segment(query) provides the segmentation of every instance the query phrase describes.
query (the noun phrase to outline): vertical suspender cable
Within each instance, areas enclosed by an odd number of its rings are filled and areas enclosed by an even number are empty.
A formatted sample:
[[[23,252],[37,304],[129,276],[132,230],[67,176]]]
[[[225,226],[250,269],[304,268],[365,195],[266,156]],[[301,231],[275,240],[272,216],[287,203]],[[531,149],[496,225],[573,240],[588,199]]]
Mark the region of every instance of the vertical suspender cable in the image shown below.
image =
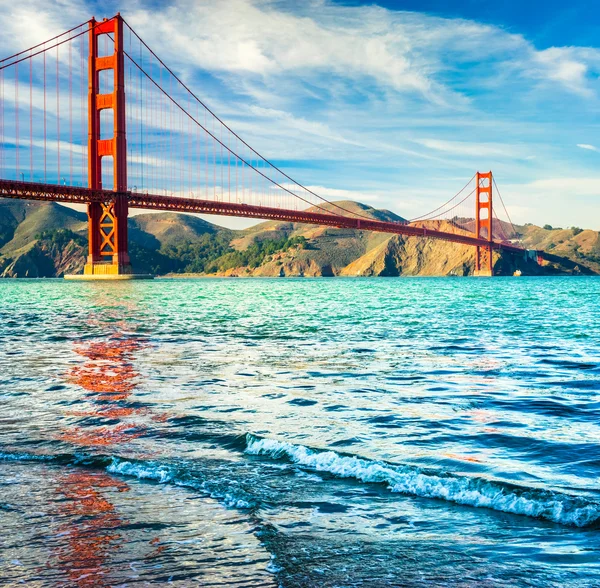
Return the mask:
[[[141,183],[142,187],[145,186],[144,144],[143,114],[144,104],[143,83],[142,70],[140,70],[140,74],[139,101],[139,106],[141,110],[139,114],[140,143],[141,157]],[[140,43],[140,65],[143,69],[143,60],[142,47]]]
[[[170,188],[172,191],[174,184],[174,171],[172,163],[172,156],[173,152],[172,145],[172,136],[173,114],[173,108],[171,100],[169,106],[169,152],[168,150],[170,173]],[[172,76],[169,76],[169,95],[172,95]]]
[[[56,88],[57,110],[57,115],[56,119],[57,125],[57,161],[58,181],[59,185],[61,181],[60,172],[60,94],[59,71],[59,48],[57,44],[56,51],[57,49],[56,62]]]
[[[46,79],[46,53],[44,50],[43,57],[43,107],[44,113],[43,111],[44,123],[43,121],[44,133],[44,183],[47,183],[47,112]]]
[[[4,70],[0,70],[0,177],[4,177],[4,134],[4,104],[5,100],[4,91]]]
[[[150,190],[154,193],[155,187],[155,169],[151,161],[150,157],[148,163],[150,167],[149,169],[150,183]],[[147,120],[151,123],[154,119],[153,106],[153,91],[151,87],[149,89],[149,115]],[[152,75],[152,54],[150,54],[149,61],[149,70]],[[151,134],[154,136],[154,133]]]
[[[30,56],[29,61],[29,120],[30,142],[30,172],[29,177],[30,181],[33,181],[33,94],[32,96],[33,88],[33,82],[32,59]]]
[[[220,157],[219,166],[220,164],[221,176],[221,201],[224,202],[224,179],[223,172],[224,174],[223,163],[223,127],[224,126],[220,125],[221,135]]]
[[[72,43],[69,43],[69,184],[73,185],[72,177],[73,175],[73,118],[72,89]]]
[[[208,178],[208,151],[209,147],[208,140],[208,136],[205,132],[204,136],[205,142],[205,198],[208,199],[208,185],[209,187]],[[207,128],[207,112],[204,108],[204,128]]]
[[[19,173],[20,175],[20,161],[19,152],[20,148],[19,141],[19,89],[18,66],[18,62],[15,67],[15,118],[16,140],[16,166],[17,180],[21,179]]]
[[[84,74],[84,37],[80,37],[80,115],[81,119],[80,124],[80,129],[82,145],[81,152],[81,177],[82,185],[84,185],[86,175],[85,170],[86,162],[87,136],[85,120],[86,103],[85,98],[85,82],[86,78]]]
[[[165,143],[164,139],[165,135],[164,106],[164,94],[159,94],[160,106],[160,122],[161,130],[159,139],[160,143],[161,173],[160,171],[161,179],[161,186],[165,187],[164,186],[164,178],[166,174],[165,163],[164,149]],[[162,88],[162,71],[163,67],[160,63],[159,70],[159,83]]]
[[[192,172],[193,164],[193,131],[191,121],[188,116],[187,120],[188,148],[187,160],[188,174],[188,190],[190,193],[193,189]]]
[[[179,193],[185,195],[184,163],[185,143],[184,117],[180,112],[178,115],[180,120],[179,129],[180,136],[178,141],[179,145],[179,180],[180,186]]]
[[[197,127],[196,130],[197,156],[197,163],[196,167],[197,171],[196,187],[198,192],[201,192],[202,188],[202,168],[201,164],[202,156],[202,133],[201,129]],[[201,106],[197,105],[197,120],[200,120],[200,107]]]
[[[161,181],[163,189],[166,193],[167,178],[168,174],[167,159],[167,155],[166,151],[167,143],[166,139],[167,135],[167,110],[166,112],[167,104],[164,94],[161,94],[161,119],[163,122],[163,131],[161,134],[162,156],[162,177]],[[161,70],[160,75],[162,79],[163,66],[161,64]]]
[[[216,143],[214,139],[212,140],[213,146],[213,198],[216,202],[217,199],[216,188]],[[212,133],[214,138],[215,132],[215,118],[213,115],[212,120]]]

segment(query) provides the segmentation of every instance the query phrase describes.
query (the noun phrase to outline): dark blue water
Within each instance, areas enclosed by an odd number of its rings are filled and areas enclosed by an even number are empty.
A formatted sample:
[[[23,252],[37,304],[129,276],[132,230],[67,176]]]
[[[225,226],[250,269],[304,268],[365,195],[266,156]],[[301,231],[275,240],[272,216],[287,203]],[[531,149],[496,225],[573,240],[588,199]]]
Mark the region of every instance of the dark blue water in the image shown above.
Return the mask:
[[[600,586],[600,279],[594,277],[481,279],[367,279],[164,280],[108,284],[49,281],[3,281],[0,290],[0,586],[26,581],[36,586],[197,585],[284,586]]]

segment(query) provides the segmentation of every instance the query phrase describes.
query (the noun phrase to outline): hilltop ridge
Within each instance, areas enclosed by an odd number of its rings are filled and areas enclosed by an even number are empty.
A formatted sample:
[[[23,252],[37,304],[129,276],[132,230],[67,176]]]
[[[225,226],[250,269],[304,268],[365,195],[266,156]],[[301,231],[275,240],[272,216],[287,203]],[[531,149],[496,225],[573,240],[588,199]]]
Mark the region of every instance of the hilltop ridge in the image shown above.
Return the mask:
[[[140,214],[129,218],[130,253],[135,270],[163,275],[270,276],[399,276],[471,275],[474,267],[474,247],[437,240],[286,222],[266,221],[241,231],[230,230],[193,215],[165,212]],[[87,215],[55,203],[30,202],[0,199],[0,277],[52,277],[81,272],[87,253]],[[525,248],[545,250],[548,260],[541,268],[535,263],[504,252],[494,254],[495,272],[500,275],[511,275],[517,268],[526,273],[600,274],[600,233],[591,230],[542,228],[532,225],[516,226]],[[396,222],[404,220],[396,214],[353,201],[339,201],[314,207],[315,211],[352,213],[378,220]],[[443,231],[457,231],[456,226],[447,221],[420,221],[419,225]],[[461,223],[468,227],[472,220],[464,219]]]

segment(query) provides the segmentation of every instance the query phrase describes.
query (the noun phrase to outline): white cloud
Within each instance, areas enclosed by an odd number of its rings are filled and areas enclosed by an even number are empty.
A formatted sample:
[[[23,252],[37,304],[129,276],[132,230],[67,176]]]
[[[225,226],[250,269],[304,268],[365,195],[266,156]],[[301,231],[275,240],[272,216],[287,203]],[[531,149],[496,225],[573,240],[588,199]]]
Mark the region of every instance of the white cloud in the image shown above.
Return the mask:
[[[523,184],[504,185],[501,190],[508,209],[514,221],[518,223],[533,222],[540,224],[548,223],[558,226],[568,226],[577,225],[596,230],[600,230],[600,215],[590,213],[600,205],[600,176],[591,176],[587,177],[566,177],[541,179]]]
[[[521,153],[523,148],[513,145],[508,145],[490,143],[451,141],[432,139],[420,139],[416,142],[430,149],[450,153],[457,156],[461,156],[481,158],[510,158],[514,159],[519,158],[526,159],[530,157]]]
[[[289,160],[290,175],[313,186],[326,197],[369,199],[404,216],[417,215],[447,197],[453,177],[470,177],[479,163],[504,178],[507,203],[532,216],[520,221],[545,222],[548,208],[558,215],[566,200],[581,217],[570,222],[583,226],[588,218],[600,218],[600,209],[592,189],[576,181],[539,179],[563,175],[589,179],[596,176],[587,157],[574,158],[572,146],[588,130],[591,114],[597,110],[600,53],[597,48],[559,47],[540,49],[527,39],[495,26],[472,21],[440,18],[423,13],[387,10],[376,6],[350,6],[328,0],[177,0],[152,6],[137,0],[125,17],[138,33],[245,139],[267,157],[277,161]],[[84,0],[20,0],[17,4],[0,0],[0,18],[4,26],[0,49],[5,55],[54,35],[90,17],[92,5]],[[578,148],[599,151],[594,145],[578,144]],[[34,91],[34,109],[41,97]]]
[[[291,131],[297,131],[310,134],[314,136],[332,141],[357,146],[364,146],[359,142],[348,139],[335,132],[327,125],[323,123],[311,121],[301,118],[296,117],[291,113],[274,109],[270,109],[252,105],[248,110],[251,114],[262,119],[276,120],[281,122]]]
[[[569,47],[552,47],[545,50],[533,52],[530,67],[530,73],[534,77],[553,81],[574,93],[587,97],[595,95],[590,85],[588,78],[591,69],[600,64],[600,52],[583,48]]]
[[[324,198],[332,201],[351,200],[372,204],[381,202],[382,198],[382,194],[368,193],[360,191],[348,190],[334,188],[330,188],[316,185],[317,186],[307,186],[308,189]]]
[[[588,78],[598,67],[600,54],[597,50],[572,47],[553,47],[540,51],[520,35],[511,34],[500,28],[460,19],[446,19],[419,13],[390,11],[374,6],[346,7],[324,0],[307,2],[298,5],[252,0],[181,0],[152,15],[142,9],[135,10],[127,20],[147,38],[150,34],[160,45],[161,55],[168,54],[182,66],[202,67],[212,71],[253,74],[262,79],[294,73],[314,81],[318,75],[327,73],[364,83],[368,79],[399,92],[415,92],[436,103],[466,104],[469,100],[466,95],[453,89],[444,78],[460,63],[471,63],[475,54],[480,62],[491,61],[493,66],[480,75],[487,78],[503,66],[518,69],[524,76],[548,81],[575,93],[591,95]],[[333,82],[325,76],[318,83]]]
[[[541,193],[566,195],[591,196],[600,198],[600,177],[597,176],[593,177],[577,177],[551,178],[533,181],[526,186]]]
[[[306,3],[315,10],[304,16],[280,10],[280,5],[268,2],[252,2],[248,0],[222,0],[218,2],[182,0],[178,3],[164,8],[160,16],[150,16],[146,10],[135,11],[129,19],[133,27],[146,35],[152,31],[153,38],[168,40],[161,48],[161,54],[168,53],[180,62],[216,71],[252,74],[264,77],[295,71],[301,73],[332,73],[339,76],[357,78],[366,77],[401,91],[413,91],[435,98],[439,92],[433,79],[429,76],[426,61],[422,55],[413,52],[412,32],[405,25],[390,26],[387,12],[377,8],[362,8],[349,11],[328,3]]]
[[[582,149],[588,150],[596,152],[600,152],[600,149],[592,145],[588,144],[577,144],[577,148],[578,147]]]

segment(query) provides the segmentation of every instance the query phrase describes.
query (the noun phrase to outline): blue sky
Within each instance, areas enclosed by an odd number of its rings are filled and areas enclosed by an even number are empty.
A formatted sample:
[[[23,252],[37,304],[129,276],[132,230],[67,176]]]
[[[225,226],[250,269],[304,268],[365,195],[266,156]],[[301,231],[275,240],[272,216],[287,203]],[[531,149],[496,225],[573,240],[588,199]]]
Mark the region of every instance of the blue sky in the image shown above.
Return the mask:
[[[585,46],[592,46],[597,42],[600,35],[600,3],[587,0],[575,0],[567,2],[563,0],[451,0],[406,0],[402,1],[390,0],[381,0],[378,5],[392,10],[415,11],[448,18],[461,18],[501,27],[513,33],[524,35],[539,48],[574,45]],[[347,6],[369,5],[374,3],[346,1],[338,3]]]
[[[110,16],[119,9],[136,31],[241,135],[298,179],[331,199],[352,198],[411,217],[428,210],[457,191],[476,170],[493,170],[514,221],[565,226],[578,225],[600,230],[600,136],[598,132],[600,104],[600,4],[575,0],[567,3],[556,1],[416,0],[364,3],[356,1],[176,0],[169,2],[112,2],[24,0],[18,3],[0,0],[0,16],[7,29],[0,43],[4,55],[33,44],[92,16]]]

